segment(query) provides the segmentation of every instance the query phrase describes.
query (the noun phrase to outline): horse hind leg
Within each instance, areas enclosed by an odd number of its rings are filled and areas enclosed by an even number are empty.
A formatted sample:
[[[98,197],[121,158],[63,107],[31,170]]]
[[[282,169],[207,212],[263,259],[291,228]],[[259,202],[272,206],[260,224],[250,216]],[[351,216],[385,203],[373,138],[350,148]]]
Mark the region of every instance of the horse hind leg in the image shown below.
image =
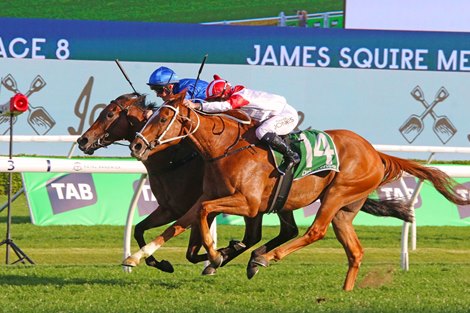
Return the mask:
[[[332,197],[325,196],[319,210],[313,223],[308,229],[305,234],[264,254],[260,255],[251,261],[266,268],[271,260],[279,261],[288,255],[316,241],[323,239],[334,216],[341,207],[344,206],[344,202],[339,202],[340,196],[336,195]]]
[[[345,281],[343,287],[344,291],[349,291],[353,290],[358,274],[364,252],[356,233],[352,224],[354,218],[364,203],[366,199],[358,201],[343,208],[336,214],[332,221],[333,229],[338,240],[342,245],[346,253],[348,260],[348,269]]]

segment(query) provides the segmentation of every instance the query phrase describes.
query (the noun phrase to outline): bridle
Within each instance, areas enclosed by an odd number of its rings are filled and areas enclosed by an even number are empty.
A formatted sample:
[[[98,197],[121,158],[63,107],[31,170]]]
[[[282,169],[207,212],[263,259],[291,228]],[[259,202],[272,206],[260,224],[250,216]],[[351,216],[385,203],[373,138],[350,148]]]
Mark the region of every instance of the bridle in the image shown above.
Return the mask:
[[[112,100],[110,104],[115,104],[121,110],[115,112],[117,118],[110,123],[105,129],[104,134],[95,142],[94,146],[97,148],[106,147],[114,142],[105,142],[106,138],[110,137],[111,135],[109,131],[115,126],[115,122],[120,118],[121,114],[125,114],[126,121],[128,122],[131,127],[134,127],[134,124],[130,118],[129,120],[129,109],[134,106],[143,112],[144,117],[146,120],[145,113],[145,109],[140,106],[141,105],[136,105],[136,102],[132,102],[129,106],[125,107],[118,101]],[[128,146],[128,145],[116,142],[113,144]]]
[[[179,106],[175,107],[164,103],[149,119],[140,132],[136,132],[136,137],[141,139],[146,145],[146,149],[153,150],[157,146],[169,142],[185,138],[195,133],[198,129],[200,125],[200,119],[199,115],[195,111],[195,110],[189,107],[188,108],[191,112],[195,113],[197,120],[196,125],[193,130],[192,126],[194,122],[188,117],[181,115],[180,112]],[[159,113],[162,108],[167,108],[175,112],[174,113],[170,121],[162,133],[157,138],[150,142],[142,133],[152,120],[157,117]],[[172,137],[167,139],[163,139],[174,123],[178,118],[191,122],[191,127],[187,133],[183,135]]]
[[[184,135],[177,136],[167,139],[163,139],[164,137],[178,117],[192,122],[191,125],[194,123],[189,117],[183,116],[178,113],[180,113],[179,106],[175,107],[170,105],[163,104],[160,108],[168,108],[175,112],[165,129],[157,139],[150,141],[141,133],[154,118],[159,114],[159,110],[154,113],[144,126],[141,131],[136,133],[136,138],[140,138],[145,144],[147,150],[153,150],[157,146],[169,142],[185,138],[195,133],[198,129],[200,125],[200,119],[199,114],[205,115],[218,116],[223,116],[230,119],[234,120],[240,124],[250,124],[251,118],[247,114],[242,111],[245,116],[248,120],[244,120],[222,113],[208,114],[201,111],[197,111],[190,107],[186,107],[197,116],[197,121],[196,126],[193,130],[192,128]],[[218,157],[208,160],[209,161],[214,161],[242,151],[248,148],[252,148],[255,144],[250,144],[241,148],[230,151],[236,144],[240,138],[238,136],[238,140],[228,148],[224,154]]]

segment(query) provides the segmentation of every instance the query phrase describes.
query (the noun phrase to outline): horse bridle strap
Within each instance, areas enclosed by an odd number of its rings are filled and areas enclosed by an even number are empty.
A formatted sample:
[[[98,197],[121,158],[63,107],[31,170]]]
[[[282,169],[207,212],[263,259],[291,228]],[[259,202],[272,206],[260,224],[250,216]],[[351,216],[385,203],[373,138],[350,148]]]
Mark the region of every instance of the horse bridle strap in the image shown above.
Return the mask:
[[[246,146],[244,146],[242,147],[234,150],[228,151],[227,150],[224,154],[211,159],[207,159],[206,161],[211,162],[217,161],[218,160],[229,156],[240,152],[247,149],[251,148],[255,146],[255,144],[250,144]]]
[[[132,128],[135,124],[130,120],[128,115],[129,113],[129,109],[131,106],[135,106],[135,104],[136,103],[131,103],[128,107],[124,107],[122,104],[115,100],[111,101],[116,104],[120,109],[121,110],[118,114],[124,113],[127,121]],[[109,127],[107,127],[104,134],[98,139],[97,144],[99,147],[103,147],[106,148],[109,144],[104,143],[104,139],[105,139],[110,136],[109,129]],[[112,144],[120,145],[125,146],[130,146],[125,144],[113,142]],[[145,112],[145,110],[138,106],[136,106],[139,109],[143,112]],[[109,125],[112,126],[113,124]],[[115,122],[114,120],[113,123]]]
[[[183,139],[195,133],[198,129],[200,124],[200,120],[199,115],[195,114],[197,118],[197,126],[192,130],[192,126],[188,133],[184,135],[178,136],[163,140],[163,138],[169,130],[178,117],[179,115],[179,107],[175,107],[170,105],[163,104],[160,108],[169,108],[175,112],[166,128],[158,138],[151,142],[148,141],[141,133],[146,127],[153,119],[157,114],[158,116],[158,111],[155,112],[153,116],[149,119],[140,132],[136,132],[136,137],[137,137],[143,140],[149,150],[152,150],[157,145],[158,145],[180,139]],[[187,119],[191,120],[188,117]]]

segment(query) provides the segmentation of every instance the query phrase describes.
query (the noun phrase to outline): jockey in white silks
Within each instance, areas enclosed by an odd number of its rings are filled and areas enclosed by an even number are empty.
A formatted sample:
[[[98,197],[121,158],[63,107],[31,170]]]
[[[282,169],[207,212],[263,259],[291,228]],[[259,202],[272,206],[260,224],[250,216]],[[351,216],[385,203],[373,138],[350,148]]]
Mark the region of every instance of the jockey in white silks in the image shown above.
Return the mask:
[[[206,102],[197,104],[186,102],[192,107],[209,113],[220,112],[235,109],[240,109],[249,114],[251,118],[260,122],[260,124],[255,131],[257,138],[282,154],[287,162],[293,165],[299,164],[300,160],[299,155],[289,147],[279,135],[286,135],[292,131],[298,123],[298,114],[296,109],[289,105],[284,97],[266,92],[252,90],[240,85],[232,87],[229,82],[220,78],[218,75],[214,75],[214,80],[207,85],[206,94]]]

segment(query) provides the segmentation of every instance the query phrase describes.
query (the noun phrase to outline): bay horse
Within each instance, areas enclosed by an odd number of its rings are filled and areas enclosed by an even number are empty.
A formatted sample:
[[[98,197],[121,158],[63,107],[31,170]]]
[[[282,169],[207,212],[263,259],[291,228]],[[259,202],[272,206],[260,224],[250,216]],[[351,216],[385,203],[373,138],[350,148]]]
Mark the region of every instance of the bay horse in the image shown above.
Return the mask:
[[[145,247],[144,231],[179,220],[190,208],[202,193],[204,165],[203,159],[198,155],[188,141],[184,141],[179,145],[158,153],[152,153],[147,160],[143,161],[148,173],[148,178],[151,189],[159,204],[157,209],[134,227],[134,237],[140,248]],[[106,147],[115,142],[124,139],[131,142],[147,121],[147,115],[152,113],[146,104],[146,96],[137,94],[124,94],[109,103],[90,127],[77,141],[80,149],[86,154],[92,155],[99,148]],[[252,218],[245,218],[246,230],[245,235],[241,243],[233,240],[229,246],[220,250],[224,257],[224,265],[231,260],[260,241],[262,234],[262,215]],[[286,212],[279,213],[280,223],[280,232],[278,236],[259,250],[270,249],[297,236],[298,230],[292,212]],[[201,246],[201,239],[196,222],[188,247],[186,258],[193,263],[207,260],[207,254],[201,255],[197,254]],[[160,245],[183,231],[198,220],[194,218],[181,220],[174,226],[178,229],[165,232],[157,238]],[[148,256],[145,260],[146,264],[166,272],[174,272],[173,266],[166,260],[158,261],[152,256]],[[204,274],[215,274],[215,269],[210,265],[204,270]],[[256,270],[256,266],[252,266],[252,271]],[[135,265],[131,263],[125,265]]]
[[[266,212],[271,199],[276,182],[280,175],[275,167],[269,150],[256,139],[253,127],[245,126],[223,116],[203,114],[185,105],[184,94],[178,94],[159,109],[151,118],[131,145],[132,155],[140,159],[145,159],[150,151],[162,151],[180,143],[183,137],[187,136],[205,160],[203,194],[190,210],[199,216],[200,229],[204,247],[208,253],[211,264],[216,267],[223,261],[219,251],[214,249],[207,219],[210,214],[219,213],[253,217]],[[320,198],[321,205],[312,224],[304,234],[272,250],[251,259],[250,263],[267,266],[271,260],[279,261],[291,253],[324,237],[331,222],[336,237],[344,248],[348,261],[348,268],[343,287],[346,291],[353,290],[364,252],[353,226],[353,220],[372,192],[380,186],[399,178],[406,172],[418,178],[431,182],[438,192],[450,201],[459,205],[469,205],[470,200],[464,200],[452,189],[456,183],[445,173],[435,168],[424,166],[416,162],[391,156],[378,151],[364,138],[349,130],[326,130],[335,143],[341,168],[339,172],[329,171],[307,176],[294,181],[283,210],[288,211],[307,206]]]

